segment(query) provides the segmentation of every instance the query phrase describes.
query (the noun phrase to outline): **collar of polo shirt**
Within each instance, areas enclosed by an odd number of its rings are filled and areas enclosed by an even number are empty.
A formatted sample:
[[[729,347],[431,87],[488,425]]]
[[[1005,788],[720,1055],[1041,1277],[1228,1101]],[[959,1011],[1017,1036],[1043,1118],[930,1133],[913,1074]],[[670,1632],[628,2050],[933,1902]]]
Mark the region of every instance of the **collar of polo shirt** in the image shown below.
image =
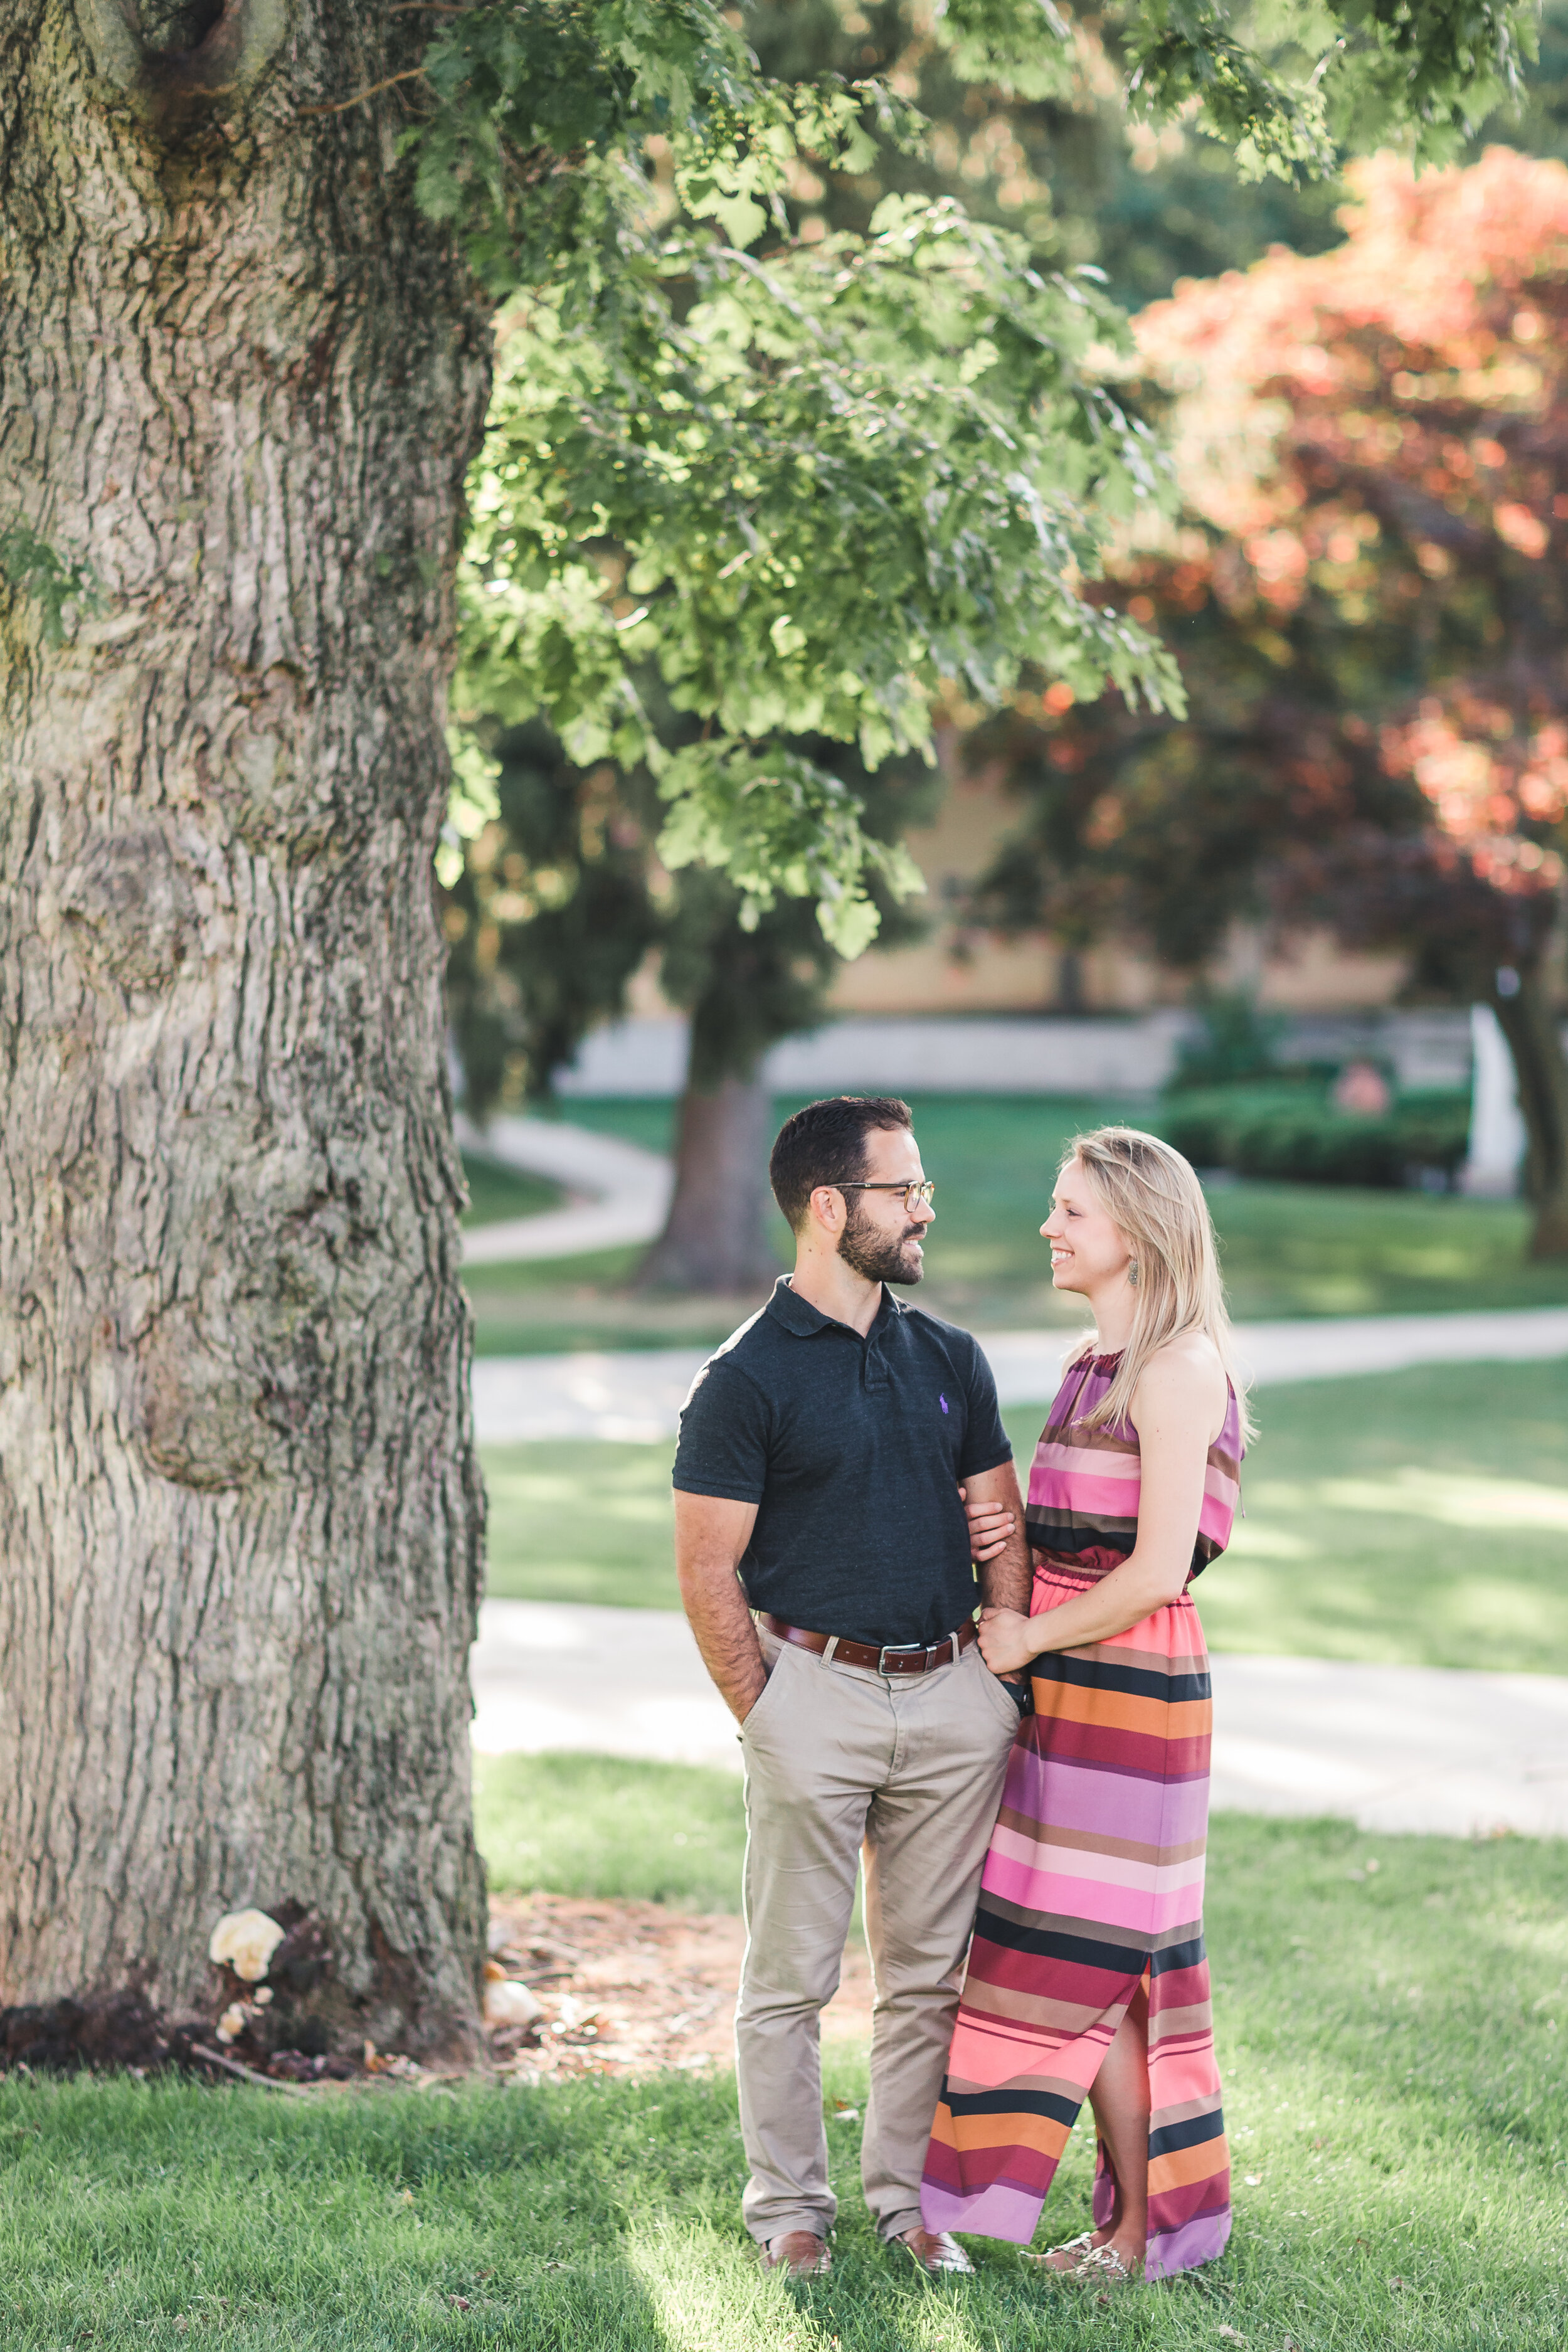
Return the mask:
[[[789,1276],[779,1276],[767,1311],[796,1336],[808,1337],[826,1329],[852,1330],[852,1327],[826,1316],[794,1291]],[[874,1336],[889,1318],[903,1316],[908,1310],[884,1283],[882,1301],[866,1339]],[[852,1333],[858,1340],[861,1335]]]

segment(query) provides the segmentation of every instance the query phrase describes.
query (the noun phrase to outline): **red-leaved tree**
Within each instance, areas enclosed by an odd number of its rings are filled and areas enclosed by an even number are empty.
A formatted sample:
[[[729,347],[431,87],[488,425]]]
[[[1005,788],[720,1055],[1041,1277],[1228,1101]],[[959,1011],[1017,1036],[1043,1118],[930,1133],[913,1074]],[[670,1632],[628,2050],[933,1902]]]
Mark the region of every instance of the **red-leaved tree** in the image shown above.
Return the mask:
[[[1190,713],[1175,721],[1130,712],[1119,700],[1016,713],[993,743],[1031,803],[1027,825],[990,881],[991,910],[1016,922],[1075,909],[1080,921],[1137,923],[1169,959],[1199,967],[1232,915],[1258,908],[1330,920],[1346,944],[1404,947],[1421,983],[1494,1004],[1514,1055],[1529,1135],[1535,1255],[1568,1255],[1568,1070],[1557,1029],[1568,771],[1568,168],[1496,149],[1472,168],[1416,175],[1390,156],[1354,168],[1342,247],[1311,257],[1278,250],[1250,270],[1182,287],[1137,321],[1150,383],[1166,398],[1186,512],[1178,533],[1123,550],[1116,584],[1136,618],[1159,619],[1183,664]]]

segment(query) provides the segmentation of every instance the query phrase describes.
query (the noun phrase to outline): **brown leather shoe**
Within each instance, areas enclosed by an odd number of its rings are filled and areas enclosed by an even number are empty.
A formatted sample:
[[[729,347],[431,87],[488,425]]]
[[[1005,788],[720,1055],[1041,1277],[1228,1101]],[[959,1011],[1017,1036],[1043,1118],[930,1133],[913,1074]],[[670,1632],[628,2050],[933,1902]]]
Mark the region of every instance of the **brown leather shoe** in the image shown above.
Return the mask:
[[[914,2260],[927,2272],[932,2274],[942,2273],[973,2274],[974,2267],[967,2254],[950,2233],[931,2231],[921,2225],[900,2233],[898,2242],[908,2249]]]
[[[763,2253],[763,2267],[768,2270],[784,2269],[789,2278],[805,2278],[826,2275],[830,2268],[831,2259],[825,2238],[804,2230],[796,2230],[766,2241]]]

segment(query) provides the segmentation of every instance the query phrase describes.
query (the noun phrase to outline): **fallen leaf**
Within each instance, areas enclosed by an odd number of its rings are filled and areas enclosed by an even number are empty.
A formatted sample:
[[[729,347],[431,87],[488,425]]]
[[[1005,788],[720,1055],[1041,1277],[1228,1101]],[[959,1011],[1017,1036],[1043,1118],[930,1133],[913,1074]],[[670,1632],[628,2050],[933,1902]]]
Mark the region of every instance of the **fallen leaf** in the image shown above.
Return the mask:
[[[471,2308],[471,2305],[468,2299],[457,2294],[452,2294],[449,2298],[449,2302],[452,2307],[460,2311],[466,2311]]]
[[[1232,2327],[1227,2324],[1221,2324],[1217,2332],[1221,2340],[1245,2346],[1248,2340],[1245,2335]]]

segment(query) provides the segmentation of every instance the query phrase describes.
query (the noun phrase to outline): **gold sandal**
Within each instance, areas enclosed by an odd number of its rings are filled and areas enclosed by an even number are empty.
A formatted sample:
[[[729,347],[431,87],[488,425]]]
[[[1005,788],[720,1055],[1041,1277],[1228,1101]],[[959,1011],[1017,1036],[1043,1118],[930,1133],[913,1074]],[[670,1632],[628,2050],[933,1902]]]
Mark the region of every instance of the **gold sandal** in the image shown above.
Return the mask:
[[[1082,2255],[1067,2274],[1075,2279],[1090,2282],[1100,2278],[1115,2284],[1132,2283],[1134,2273],[1108,2243],[1098,2247],[1091,2247]]]
[[[1087,2231],[1071,2240],[1042,2252],[1024,2251],[1023,2259],[1034,2266],[1048,2270],[1055,2275],[1070,2277],[1088,2252],[1093,2250],[1093,2231]],[[1066,2265],[1058,2264],[1055,2257],[1068,2254],[1075,2259]]]

